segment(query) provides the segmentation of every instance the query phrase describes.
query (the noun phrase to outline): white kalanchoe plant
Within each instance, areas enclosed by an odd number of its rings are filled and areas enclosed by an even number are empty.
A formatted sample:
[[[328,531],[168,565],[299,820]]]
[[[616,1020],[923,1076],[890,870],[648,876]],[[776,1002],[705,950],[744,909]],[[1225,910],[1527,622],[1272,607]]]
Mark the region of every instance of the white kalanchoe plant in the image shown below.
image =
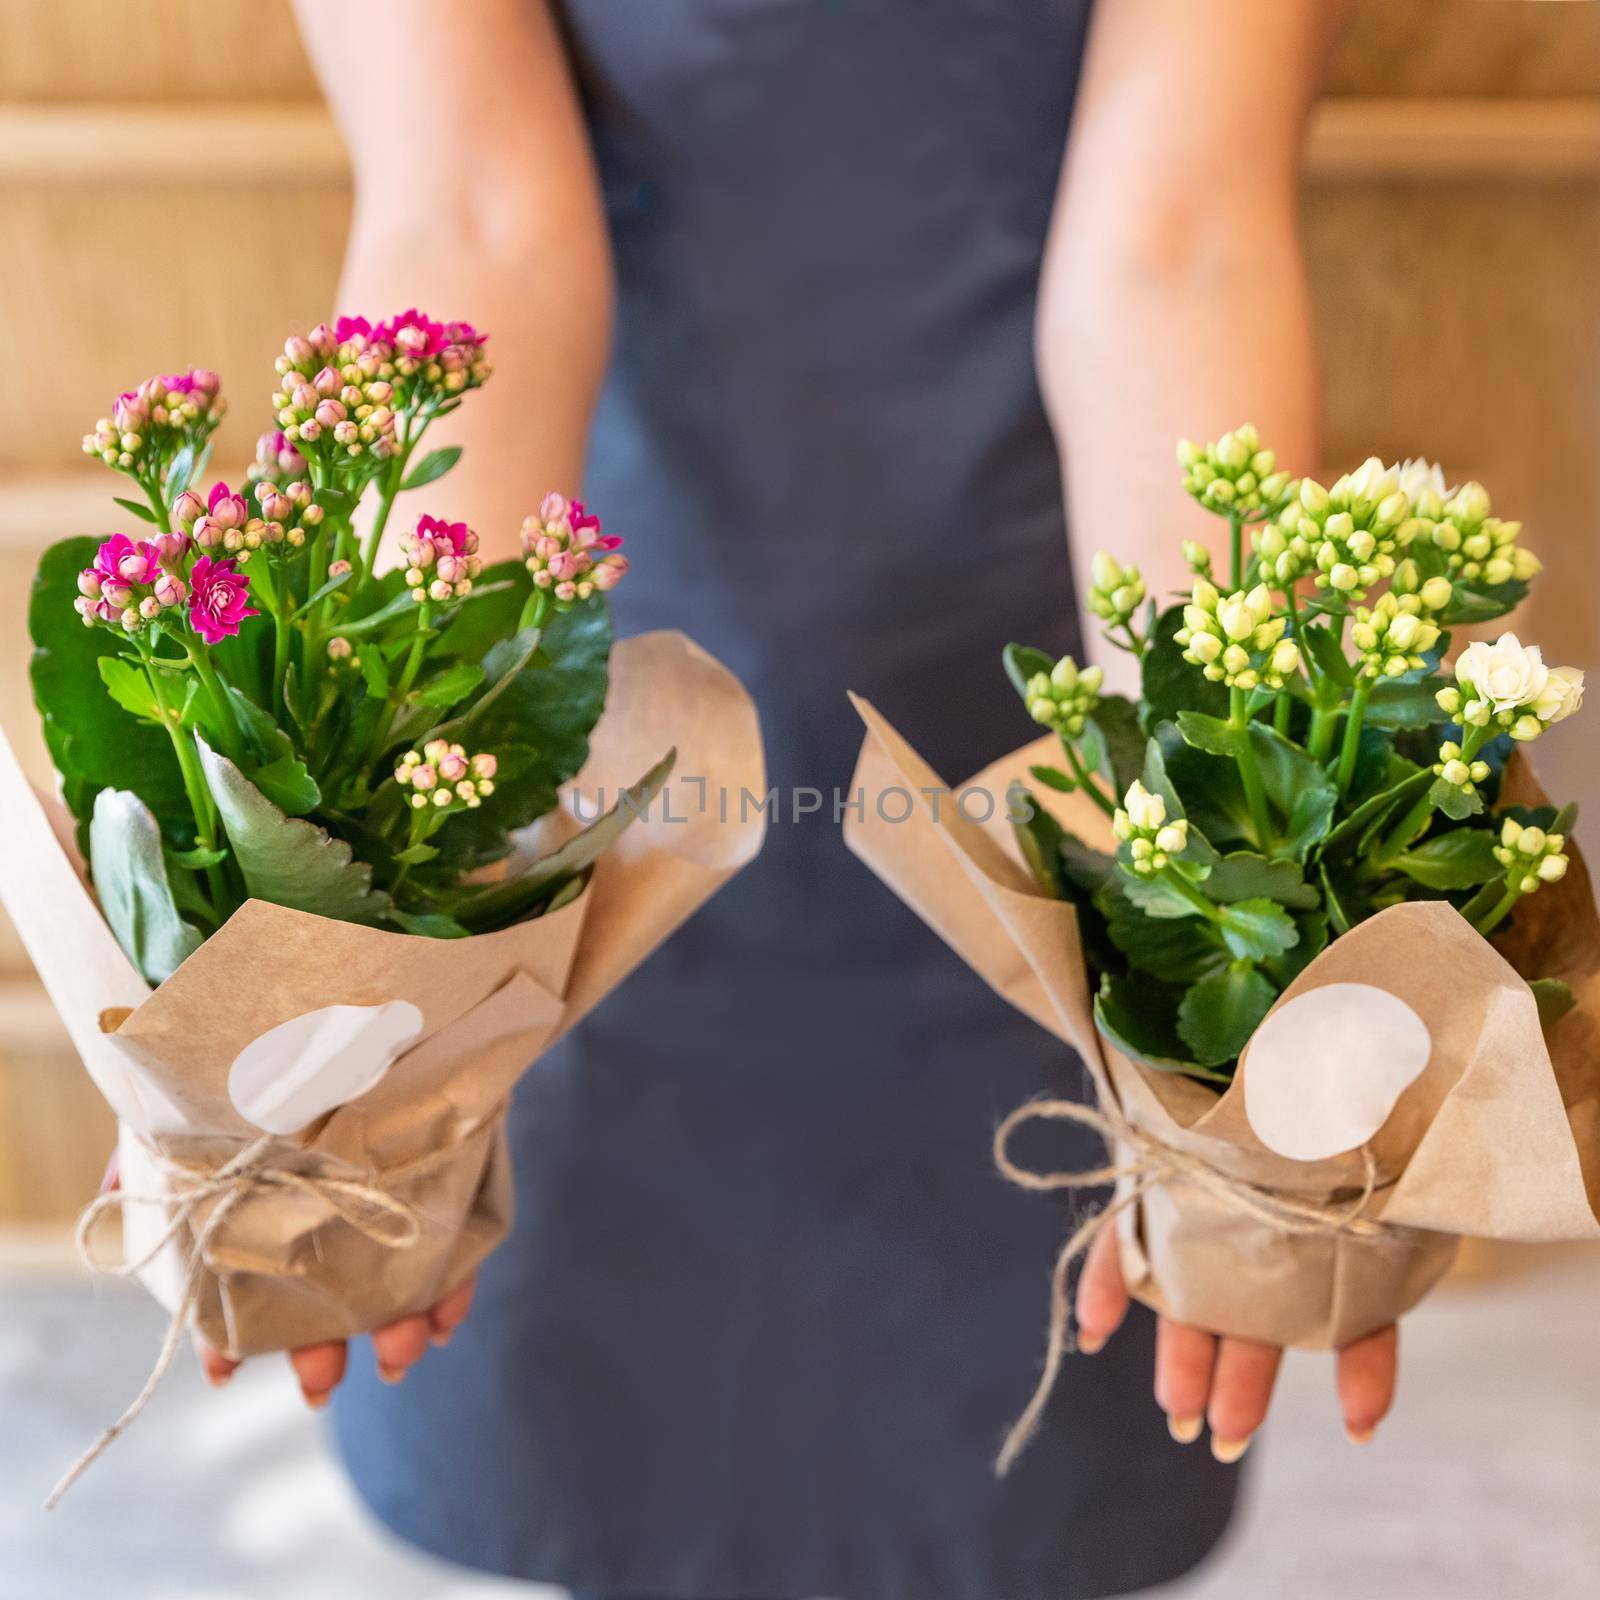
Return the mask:
[[[1117,853],[1108,856],[1066,832],[1047,810],[1014,796],[1019,842],[1045,890],[1075,903],[1087,951],[1100,976],[1099,1025],[1127,1053],[1158,1066],[1225,1081],[1252,1031],[1284,989],[1329,940],[1401,900],[1447,899],[1484,935],[1499,931],[1523,899],[1565,876],[1573,811],[1498,805],[1507,756],[1582,707],[1583,673],[1551,666],[1513,634],[1464,647],[1447,674],[1451,627],[1504,615],[1522,599],[1540,564],[1520,543],[1520,524],[1494,517],[1481,484],[1451,487],[1439,465],[1416,458],[1391,467],[1375,456],[1328,486],[1288,477],[1251,427],[1239,427],[1211,444],[1179,446],[1184,489],[1229,526],[1226,555],[1187,539],[1180,554],[1195,578],[1187,599],[1158,613],[1137,570],[1104,553],[1095,556],[1087,607],[1140,665],[1140,698],[1106,694],[1098,669],[1011,645],[1005,664],[1033,719],[1058,734],[1066,766],[1034,765],[1032,775],[1051,790],[1085,793],[1106,816]],[[1537,979],[1541,1010],[1560,1012],[1565,986]]]

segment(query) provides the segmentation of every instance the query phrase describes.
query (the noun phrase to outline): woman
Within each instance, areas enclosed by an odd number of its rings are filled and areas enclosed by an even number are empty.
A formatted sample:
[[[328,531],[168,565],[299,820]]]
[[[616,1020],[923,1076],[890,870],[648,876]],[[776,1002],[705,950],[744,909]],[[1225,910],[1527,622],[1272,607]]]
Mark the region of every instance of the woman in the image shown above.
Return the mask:
[[[1253,417],[1291,463],[1315,464],[1312,347],[1292,215],[1299,141],[1330,31],[1325,0],[1102,0],[999,7],[963,0],[574,0],[557,14],[535,0],[350,0],[336,8],[303,1],[301,23],[356,163],[357,207],[339,309],[374,312],[416,303],[493,329],[498,376],[460,420],[476,473],[451,492],[497,555],[546,488],[578,484],[637,559],[618,625],[683,627],[740,673],[760,705],[779,806],[764,855],[523,1084],[512,1115],[521,1222],[483,1272],[475,1312],[443,1353],[470,1291],[377,1335],[384,1390],[363,1362],[339,1392],[338,1436],[358,1485],[385,1521],[426,1548],[484,1568],[603,1593],[1003,1600],[1124,1593],[1180,1574],[1214,1543],[1230,1512],[1236,1460],[1265,1413],[1278,1352],[1138,1318],[1100,1356],[1069,1364],[1042,1441],[1004,1484],[987,1463],[1033,1380],[1058,1213],[1002,1185],[989,1168],[988,1132],[1005,1109],[1076,1074],[1053,1041],[997,1001],[843,850],[832,808],[796,817],[794,791],[847,789],[859,736],[844,691],[864,688],[949,778],[973,771],[1024,732],[997,658],[1007,638],[1075,647],[1058,450],[1038,387],[1067,446],[1076,568],[1101,539],[1140,560],[1156,592],[1179,581],[1166,556],[1185,511],[1172,485],[1171,440]],[[1370,1431],[1393,1386],[1392,1333],[1347,1353],[1339,1370],[1348,1426]],[[1083,1278],[1084,1349],[1104,1345],[1126,1308],[1113,1251],[1101,1249]],[[320,1404],[344,1371],[342,1348],[296,1356],[307,1399]],[[1212,1454],[1176,1448],[1143,1391],[1156,1343],[1157,1400],[1180,1441],[1212,1428]]]

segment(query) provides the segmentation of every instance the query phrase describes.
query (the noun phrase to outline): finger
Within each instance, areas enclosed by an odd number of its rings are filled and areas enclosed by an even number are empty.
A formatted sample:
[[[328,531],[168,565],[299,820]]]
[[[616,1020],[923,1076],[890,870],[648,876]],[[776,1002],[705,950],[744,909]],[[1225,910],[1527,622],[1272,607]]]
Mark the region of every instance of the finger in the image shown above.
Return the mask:
[[[242,1363],[233,1360],[212,1347],[202,1339],[194,1337],[193,1344],[207,1382],[213,1387],[220,1388],[229,1381]]]
[[[430,1324],[426,1315],[416,1314],[398,1319],[377,1330],[372,1337],[379,1375],[384,1382],[393,1384],[402,1381],[410,1367],[421,1359],[428,1347]]]
[[[475,1290],[475,1275],[469,1277],[437,1302],[429,1312],[430,1338],[434,1346],[443,1347],[448,1343],[454,1331],[468,1315]]]
[[[290,1353],[290,1360],[299,1381],[306,1404],[313,1409],[321,1409],[327,1405],[333,1390],[344,1377],[347,1361],[346,1341],[338,1340],[301,1346]]]
[[[1076,1290],[1075,1313],[1078,1327],[1077,1348],[1082,1354],[1093,1354],[1102,1348],[1122,1322],[1128,1308],[1128,1296],[1121,1270],[1117,1236],[1114,1227],[1105,1227],[1096,1237],[1085,1260]]]
[[[1282,1354],[1281,1348],[1228,1336],[1219,1342],[1213,1375],[1207,1417],[1211,1430],[1212,1455],[1227,1464],[1236,1461],[1243,1455],[1267,1413]]]
[[[1337,1364],[1337,1392],[1347,1434],[1354,1444],[1368,1443],[1393,1403],[1398,1369],[1398,1330],[1392,1324],[1341,1349]]]
[[[1167,1413],[1169,1430],[1179,1443],[1192,1443],[1200,1434],[1210,1391],[1216,1348],[1216,1338],[1201,1330],[1162,1318],[1158,1320],[1155,1361],[1155,1393],[1159,1405]]]

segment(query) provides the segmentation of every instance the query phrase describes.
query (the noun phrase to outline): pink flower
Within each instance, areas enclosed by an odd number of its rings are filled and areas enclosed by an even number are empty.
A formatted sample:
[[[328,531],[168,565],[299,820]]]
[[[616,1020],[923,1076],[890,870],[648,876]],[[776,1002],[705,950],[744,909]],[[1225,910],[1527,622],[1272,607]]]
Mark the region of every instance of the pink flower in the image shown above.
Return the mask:
[[[441,601],[466,595],[482,569],[482,562],[476,553],[479,546],[478,535],[463,522],[449,523],[424,514],[419,520],[415,531],[403,541],[403,551],[406,561],[406,579],[417,601],[426,597]],[[432,572],[433,582],[426,581]]]
[[[193,489],[185,489],[177,498],[172,507],[175,517],[183,526],[188,527],[207,512],[207,504]]]
[[[401,355],[424,358],[438,354],[449,342],[445,326],[412,307],[374,329],[375,337],[393,345]]]
[[[110,536],[99,548],[91,571],[98,576],[103,586],[147,585],[153,583],[160,572],[160,552],[154,544],[146,541],[135,542],[124,534]]]
[[[341,344],[355,336],[370,338],[373,333],[373,327],[369,320],[361,316],[341,316],[336,319],[333,330],[335,339]]]
[[[248,578],[239,572],[232,558],[215,560],[203,555],[195,562],[190,574],[189,618],[194,630],[210,645],[238,634],[243,621],[260,613],[248,606],[249,591]]]
[[[207,505],[208,513],[224,527],[237,527],[243,524],[247,515],[247,508],[242,495],[232,492],[224,482],[219,481],[211,488]]]

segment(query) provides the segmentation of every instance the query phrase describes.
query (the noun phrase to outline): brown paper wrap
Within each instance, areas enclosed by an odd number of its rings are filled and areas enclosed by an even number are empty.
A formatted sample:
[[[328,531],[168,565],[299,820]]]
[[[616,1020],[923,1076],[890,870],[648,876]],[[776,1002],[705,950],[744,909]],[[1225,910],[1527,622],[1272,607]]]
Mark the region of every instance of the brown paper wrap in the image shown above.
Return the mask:
[[[206,1241],[191,1323],[209,1343],[235,1358],[354,1334],[436,1301],[498,1244],[510,1225],[511,1185],[502,1123],[515,1080],[760,848],[762,812],[723,822],[702,797],[717,790],[766,789],[755,708],[733,676],[682,635],[662,632],[620,642],[612,654],[609,699],[578,783],[586,821],[676,744],[680,757],[669,786],[598,863],[586,892],[563,910],[498,932],[449,942],[377,930],[251,900],[153,993],[124,956],[83,881],[63,809],[38,798],[0,738],[0,796],[8,828],[0,860],[0,893],[88,1069],[120,1118],[125,1255],[133,1262],[155,1251],[138,1275],[170,1311],[183,1307],[193,1247],[223,1196],[207,1195],[177,1209],[189,1172],[214,1172],[262,1137],[229,1098],[228,1070],[241,1049],[269,1029],[322,1007],[408,1000],[421,1010],[422,1030],[374,1087],[272,1146],[266,1164],[317,1181],[252,1185]],[[375,1206],[340,1201],[341,1185],[373,1188],[415,1226],[383,1228]]]
[[[1292,1231],[1271,1225],[1210,1190],[1177,1181],[1148,1188],[1118,1216],[1125,1275],[1136,1298],[1188,1324],[1268,1343],[1318,1348],[1342,1345],[1391,1321],[1414,1305],[1448,1268],[1461,1234],[1528,1241],[1600,1237],[1600,929],[1587,872],[1575,850],[1569,875],[1522,904],[1512,933],[1492,947],[1444,902],[1399,904],[1355,927],[1311,962],[1277,1003],[1334,982],[1362,982],[1389,989],[1416,1010],[1432,1034],[1429,1061],[1365,1149],[1320,1161],[1293,1161],[1262,1146],[1244,1115],[1250,1048],[1225,1093],[1129,1059],[1098,1035],[1074,908],[1040,893],[1011,844],[1004,797],[1008,783],[1051,754],[1054,738],[1036,741],[951,791],[868,702],[857,700],[867,731],[853,786],[865,803],[846,814],[846,843],[1006,999],[1075,1049],[1089,1068],[1101,1105],[1154,1142],[1195,1158],[1237,1183],[1336,1213],[1352,1203],[1381,1228]],[[1520,969],[1571,983],[1578,1005],[1545,1035]],[[1108,841],[1107,821],[1082,797],[1039,793],[1065,824],[1091,844]],[[1520,756],[1507,774],[1506,800],[1544,803]],[[995,797],[994,816],[980,827],[956,801],[966,787]]]

